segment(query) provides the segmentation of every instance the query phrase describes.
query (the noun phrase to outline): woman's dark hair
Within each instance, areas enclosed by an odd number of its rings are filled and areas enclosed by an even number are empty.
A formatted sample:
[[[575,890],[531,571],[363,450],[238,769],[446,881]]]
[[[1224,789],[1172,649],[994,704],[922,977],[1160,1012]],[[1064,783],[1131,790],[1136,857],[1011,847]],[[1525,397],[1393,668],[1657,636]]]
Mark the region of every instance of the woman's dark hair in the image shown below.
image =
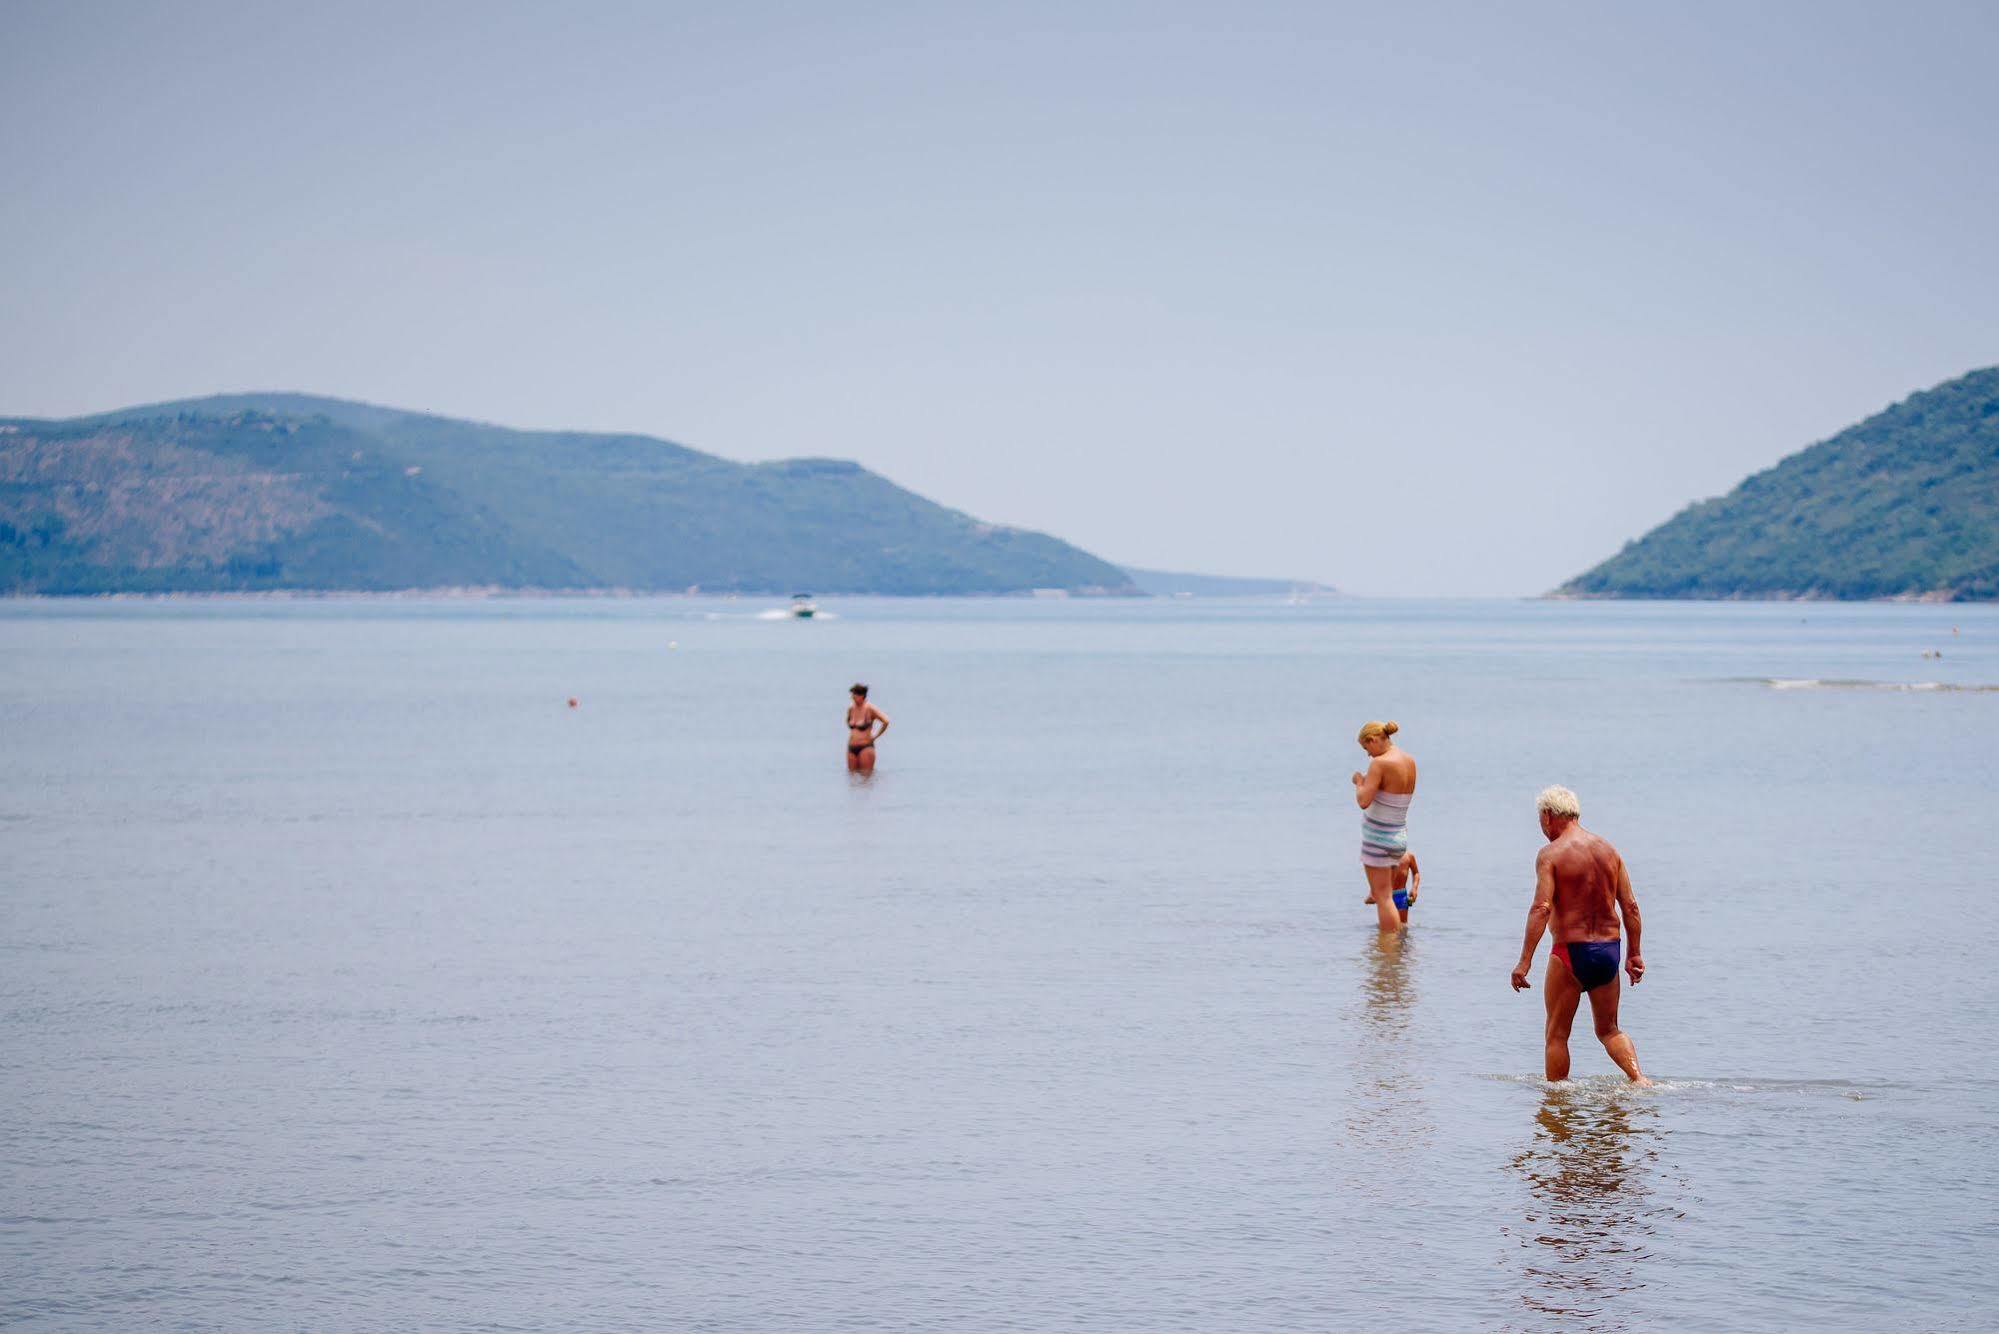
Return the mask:
[[[868,685],[861,683],[856,683],[850,687],[850,693],[858,696],[862,698],[866,698],[868,694]]]

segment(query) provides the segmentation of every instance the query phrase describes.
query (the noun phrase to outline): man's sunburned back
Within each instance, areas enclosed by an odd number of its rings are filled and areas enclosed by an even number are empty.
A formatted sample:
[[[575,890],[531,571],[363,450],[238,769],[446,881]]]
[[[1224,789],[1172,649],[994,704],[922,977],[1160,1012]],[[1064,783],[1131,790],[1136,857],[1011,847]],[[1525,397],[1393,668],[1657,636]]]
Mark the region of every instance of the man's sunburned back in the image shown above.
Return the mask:
[[[1618,940],[1621,936],[1617,906],[1623,863],[1614,846],[1576,824],[1539,852],[1552,869],[1553,883],[1551,930],[1555,942]]]

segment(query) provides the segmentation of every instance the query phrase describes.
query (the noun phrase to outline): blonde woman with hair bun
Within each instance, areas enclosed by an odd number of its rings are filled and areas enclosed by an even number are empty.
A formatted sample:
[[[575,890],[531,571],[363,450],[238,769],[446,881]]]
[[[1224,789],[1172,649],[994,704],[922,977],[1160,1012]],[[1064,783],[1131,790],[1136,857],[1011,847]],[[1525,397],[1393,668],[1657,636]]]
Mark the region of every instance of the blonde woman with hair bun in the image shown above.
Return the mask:
[[[1417,764],[1392,738],[1401,730],[1395,721],[1369,721],[1360,728],[1357,741],[1371,758],[1367,770],[1352,775],[1356,801],[1362,812],[1361,860],[1368,887],[1367,901],[1377,907],[1379,930],[1389,933],[1403,928],[1405,911],[1394,902],[1398,872],[1415,862],[1409,849],[1406,824],[1417,781]],[[1413,905],[1413,892],[1404,901]]]

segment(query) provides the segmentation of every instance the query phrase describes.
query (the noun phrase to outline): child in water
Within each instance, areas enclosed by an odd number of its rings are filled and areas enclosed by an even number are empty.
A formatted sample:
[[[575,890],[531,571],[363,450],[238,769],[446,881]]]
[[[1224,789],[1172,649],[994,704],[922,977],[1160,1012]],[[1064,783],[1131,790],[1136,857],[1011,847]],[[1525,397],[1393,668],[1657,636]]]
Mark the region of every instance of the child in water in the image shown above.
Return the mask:
[[[1394,868],[1391,883],[1393,901],[1402,922],[1407,924],[1410,908],[1416,901],[1420,886],[1420,871],[1415,853],[1411,850],[1404,853]],[[1375,900],[1371,894],[1364,899],[1364,903],[1372,905]]]

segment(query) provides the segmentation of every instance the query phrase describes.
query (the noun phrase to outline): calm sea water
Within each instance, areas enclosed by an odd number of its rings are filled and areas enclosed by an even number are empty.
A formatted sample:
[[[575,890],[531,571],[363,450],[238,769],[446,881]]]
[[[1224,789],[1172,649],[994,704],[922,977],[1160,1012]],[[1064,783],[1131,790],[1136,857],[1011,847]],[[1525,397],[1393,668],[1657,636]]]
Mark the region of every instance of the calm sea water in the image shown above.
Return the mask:
[[[1993,1072],[1999,693],[1883,685],[1999,685],[1999,613],[1989,607],[1375,603],[835,602],[817,623],[759,618],[760,602],[602,601],[0,604],[0,1321],[36,1328],[1283,1330],[1990,1328],[1999,1309],[1999,1077]],[[1532,797],[1554,780],[1581,792],[1586,822],[1622,846],[1646,911],[1647,982],[1626,994],[1625,1023],[1658,1090],[1628,1091],[1580,1022],[1574,1085],[1539,1081],[1540,994],[1508,991],[1539,843]],[[1410,830],[1427,878],[1406,946],[1381,950],[1356,863],[1355,728],[1394,717],[1423,772]],[[844,687],[863,678],[895,723],[870,784],[842,771]]]

